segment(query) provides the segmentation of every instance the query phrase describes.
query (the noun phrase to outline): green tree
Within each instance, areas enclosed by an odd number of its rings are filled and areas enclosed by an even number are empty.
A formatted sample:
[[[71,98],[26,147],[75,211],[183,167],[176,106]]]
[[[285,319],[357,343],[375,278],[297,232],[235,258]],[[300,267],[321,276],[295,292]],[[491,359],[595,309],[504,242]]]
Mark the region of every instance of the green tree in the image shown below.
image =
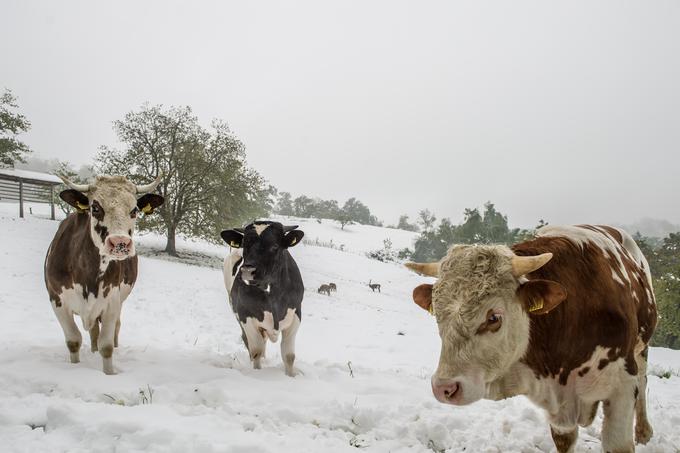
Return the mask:
[[[436,216],[428,209],[424,209],[418,212],[418,223],[421,227],[423,231],[429,231],[434,227],[436,220]]]
[[[13,167],[15,162],[24,162],[26,154],[30,152],[29,147],[16,138],[19,134],[27,132],[30,128],[31,124],[23,114],[16,112],[18,108],[17,100],[10,90],[5,90],[0,97],[0,167]]]
[[[418,230],[418,225],[409,223],[409,216],[405,214],[404,214],[399,217],[399,219],[398,223],[396,227],[397,229],[401,229],[407,231],[417,232]]]
[[[292,198],[290,192],[281,192],[278,199],[277,203],[276,212],[281,215],[290,216],[294,215],[294,211]]]
[[[124,148],[120,150],[103,146],[97,157],[97,170],[102,173],[125,175],[135,183],[149,182],[159,174],[163,177],[158,189],[166,201],[157,211],[161,215],[140,219],[140,228],[167,233],[166,253],[176,256],[176,234],[181,233],[217,241],[222,227],[238,225],[266,214],[271,208],[274,191],[257,172],[247,166],[245,159],[245,147],[224,122],[217,120],[213,121],[209,131],[200,126],[190,107],[145,106],[138,111],[129,112],[123,119],[114,122],[114,129]]]

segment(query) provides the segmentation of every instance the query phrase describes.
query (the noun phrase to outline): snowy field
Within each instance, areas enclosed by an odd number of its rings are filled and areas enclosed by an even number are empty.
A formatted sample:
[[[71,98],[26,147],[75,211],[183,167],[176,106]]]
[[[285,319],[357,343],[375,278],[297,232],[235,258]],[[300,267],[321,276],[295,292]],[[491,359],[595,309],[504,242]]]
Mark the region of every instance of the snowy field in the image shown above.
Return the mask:
[[[285,377],[277,345],[270,344],[263,370],[252,370],[235,320],[228,307],[219,264],[227,248],[200,242],[180,241],[179,248],[197,265],[157,258],[154,250],[162,246],[162,239],[150,234],[140,238],[140,271],[136,287],[123,308],[120,348],[114,352],[115,377],[102,374],[100,355],[89,353],[89,336],[85,334],[80,364],[70,364],[61,330],[50,307],[43,281],[42,262],[58,223],[34,216],[19,220],[15,206],[0,205],[0,452],[357,452],[549,452],[555,450],[543,414],[522,397],[499,402],[482,401],[467,407],[444,406],[434,401],[428,380],[436,365],[439,342],[433,318],[411,302],[411,290],[425,280],[395,265],[365,259],[360,252],[382,248],[382,240],[390,236],[396,249],[410,245],[414,233],[354,225],[342,232],[336,224],[311,220],[299,223],[309,239],[345,244],[348,252],[303,244],[291,250],[301,269],[307,288],[303,305],[303,320],[297,339],[297,377]],[[651,370],[658,374],[671,370],[670,378],[649,377],[650,420],[656,432],[650,444],[638,447],[641,452],[680,452],[680,352],[654,348],[650,351]],[[600,451],[601,412],[592,427],[581,430],[577,451]],[[315,293],[318,285],[333,281],[339,290],[329,297]],[[366,286],[369,279],[382,284],[383,293],[374,293]]]

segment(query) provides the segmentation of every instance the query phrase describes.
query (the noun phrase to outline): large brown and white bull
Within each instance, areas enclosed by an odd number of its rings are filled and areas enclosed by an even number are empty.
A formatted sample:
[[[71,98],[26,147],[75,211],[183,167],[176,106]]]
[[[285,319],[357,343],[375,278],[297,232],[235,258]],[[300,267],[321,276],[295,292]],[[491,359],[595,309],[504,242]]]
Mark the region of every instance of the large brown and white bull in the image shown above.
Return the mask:
[[[657,315],[648,263],[630,235],[613,227],[580,225],[563,227],[549,226],[539,230],[535,239],[512,246],[454,246],[439,263],[407,263],[408,267],[422,274],[439,278],[433,285],[423,283],[414,290],[414,302],[436,315],[441,343],[439,364],[431,380],[433,395],[442,403],[465,405],[483,398],[497,400],[523,394],[547,412],[553,440],[559,452],[574,451],[579,426],[591,425],[601,401],[603,406],[602,447],[605,452],[634,452],[634,442],[645,443],[653,436],[646,412],[646,393],[647,345],[656,325]]]
[[[159,183],[160,178],[148,185],[137,186],[122,176],[98,176],[92,184],[79,185],[61,177],[70,188],[60,193],[60,198],[77,209],[62,221],[48,250],[44,266],[46,286],[53,309],[63,330],[72,363],[78,363],[82,337],[72,315],[79,314],[84,329],[90,333],[92,352],[99,351],[103,360],[103,371],[107,374],[114,374],[112,359],[113,348],[118,346],[118,337],[122,304],[130,293],[137,277],[137,257],[132,237],[138,212],[149,214],[164,201],[163,197],[151,193]]]

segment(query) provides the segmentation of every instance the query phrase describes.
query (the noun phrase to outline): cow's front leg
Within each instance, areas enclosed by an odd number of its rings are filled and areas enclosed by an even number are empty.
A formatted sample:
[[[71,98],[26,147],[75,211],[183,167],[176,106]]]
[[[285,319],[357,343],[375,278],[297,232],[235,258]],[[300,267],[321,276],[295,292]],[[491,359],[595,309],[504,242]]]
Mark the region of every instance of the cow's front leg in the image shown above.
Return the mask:
[[[103,372],[108,375],[116,374],[113,367],[112,357],[114,346],[115,333],[117,320],[119,320],[121,304],[116,300],[109,303],[107,308],[101,316],[101,329],[98,341],[98,348],[103,361]]]
[[[574,451],[578,434],[578,427],[574,427],[574,428],[570,430],[566,430],[555,428],[551,426],[551,434],[558,453],[571,453]]]
[[[602,443],[603,451],[613,453],[634,453],[635,449],[633,439],[633,422],[636,397],[634,384],[630,385],[626,384],[620,386],[618,390],[607,400],[603,402],[604,413],[604,417],[602,429]]]
[[[63,306],[57,307],[53,303],[53,308],[57,318],[62,328],[65,337],[65,341],[70,354],[70,359],[71,363],[79,363],[79,352],[82,342],[82,336],[73,318],[73,313]]]
[[[294,366],[295,356],[295,339],[300,323],[300,319],[295,313],[292,322],[290,326],[282,331],[281,351],[281,355],[284,362],[286,376],[295,377],[295,370]]]
[[[241,323],[244,334],[247,340],[246,343],[253,366],[254,369],[261,369],[261,361],[265,354],[266,341],[257,324],[256,319],[248,317],[246,323]]]
[[[120,328],[121,326],[121,322],[119,317],[116,322],[115,328],[114,339],[114,347],[116,347],[117,348],[119,344],[119,339],[118,341]]]
[[[93,325],[89,332],[91,341],[91,352],[96,352],[98,349],[98,340],[100,332],[99,321],[100,320],[96,320]]]

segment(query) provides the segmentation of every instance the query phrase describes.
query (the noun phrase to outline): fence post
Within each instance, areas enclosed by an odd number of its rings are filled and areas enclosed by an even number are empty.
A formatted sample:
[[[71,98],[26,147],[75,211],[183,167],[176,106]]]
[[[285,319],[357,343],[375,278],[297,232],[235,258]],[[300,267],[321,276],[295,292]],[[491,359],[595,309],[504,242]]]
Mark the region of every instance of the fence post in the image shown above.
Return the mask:
[[[20,214],[20,218],[24,218],[23,196],[23,183],[20,179],[19,184],[19,202],[20,208],[19,212]]]
[[[54,186],[50,186],[50,195],[51,215],[51,220],[55,220],[55,209],[54,190]]]

